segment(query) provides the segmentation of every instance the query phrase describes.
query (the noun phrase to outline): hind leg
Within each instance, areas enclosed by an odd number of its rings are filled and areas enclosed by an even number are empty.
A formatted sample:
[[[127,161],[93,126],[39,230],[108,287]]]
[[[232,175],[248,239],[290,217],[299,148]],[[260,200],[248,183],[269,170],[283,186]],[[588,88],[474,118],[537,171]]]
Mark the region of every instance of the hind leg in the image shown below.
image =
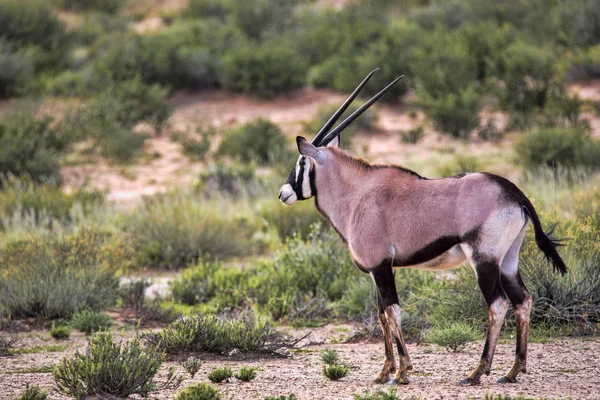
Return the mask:
[[[532,299],[530,295],[527,291],[518,271],[518,255],[525,231],[525,226],[522,231],[513,244],[507,253],[501,265],[501,279],[503,288],[511,303],[514,310],[517,334],[516,343],[515,362],[508,374],[498,380],[499,383],[517,383],[516,376],[521,372],[526,373],[526,366],[528,335]]]
[[[478,283],[486,302],[488,306],[488,328],[485,342],[481,358],[478,365],[467,378],[463,379],[460,383],[462,385],[475,385],[480,383],[480,377],[484,374],[489,375],[496,347],[500,334],[501,329],[508,307],[508,302],[500,284],[500,266],[498,262],[490,258],[480,255],[473,255],[470,249],[464,253],[466,253],[477,274]]]
[[[391,330],[386,318],[384,308],[381,298],[378,292],[377,296],[378,306],[378,321],[384,337],[385,355],[385,361],[382,370],[372,383],[387,383],[390,379],[390,374],[395,373],[395,360]]]

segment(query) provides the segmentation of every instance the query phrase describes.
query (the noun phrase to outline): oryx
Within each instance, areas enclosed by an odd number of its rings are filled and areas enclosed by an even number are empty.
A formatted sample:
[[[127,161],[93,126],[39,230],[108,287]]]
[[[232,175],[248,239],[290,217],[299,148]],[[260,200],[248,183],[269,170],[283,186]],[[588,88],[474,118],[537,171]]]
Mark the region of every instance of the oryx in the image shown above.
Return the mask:
[[[427,179],[410,170],[395,165],[372,165],[339,149],[339,134],[346,127],[402,77],[396,79],[331,131],[333,125],[376,70],[369,74],[319,132],[310,143],[301,137],[295,138],[300,155],[295,167],[279,193],[279,200],[288,205],[314,196],[317,209],[326,217],[345,241],[357,266],[363,271],[370,274],[376,285],[378,297],[378,320],[384,335],[385,363],[375,382],[388,382],[391,374],[396,373],[389,383],[408,384],[407,372],[412,366],[401,332],[401,312],[394,280],[394,268],[407,267],[434,270],[453,268],[468,260],[476,274],[479,285],[488,306],[489,322],[485,344],[479,365],[460,384],[478,384],[482,374],[489,374],[502,323],[508,308],[508,301],[512,302],[517,326],[516,355],[513,367],[499,382],[515,382],[519,372],[526,372],[527,337],[532,300],[523,283],[518,270],[518,255],[529,220],[533,223],[536,243],[556,269],[564,274],[568,269],[555,248],[560,244],[544,231],[533,205],[518,187],[506,179],[489,173],[472,173],[441,179]],[[397,360],[392,346],[395,341],[398,353]]]

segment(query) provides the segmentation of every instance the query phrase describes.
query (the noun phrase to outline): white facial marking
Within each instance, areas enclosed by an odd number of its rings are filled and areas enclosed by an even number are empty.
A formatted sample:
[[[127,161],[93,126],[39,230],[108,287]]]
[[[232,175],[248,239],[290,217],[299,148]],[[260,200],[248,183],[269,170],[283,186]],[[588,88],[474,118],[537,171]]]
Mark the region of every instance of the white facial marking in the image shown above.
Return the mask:
[[[282,203],[288,205],[292,205],[297,201],[297,197],[291,185],[286,183],[281,187],[279,195],[279,198]]]
[[[299,156],[297,163],[296,162],[295,174],[296,178],[295,176],[296,181],[298,181],[300,169],[300,161],[302,157],[303,156]]]
[[[310,163],[307,158],[304,168],[303,180],[302,185],[302,194],[304,198],[308,198],[312,197],[312,194],[310,184],[310,179],[309,175],[310,171]]]

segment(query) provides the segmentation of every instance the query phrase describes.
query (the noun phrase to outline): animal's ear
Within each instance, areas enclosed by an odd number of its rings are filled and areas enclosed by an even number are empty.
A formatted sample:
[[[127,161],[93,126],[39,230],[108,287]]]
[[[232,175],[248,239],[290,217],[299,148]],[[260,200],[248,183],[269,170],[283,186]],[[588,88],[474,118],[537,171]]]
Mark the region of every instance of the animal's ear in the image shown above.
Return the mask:
[[[321,163],[323,160],[323,156],[320,150],[308,141],[303,137],[297,135],[296,141],[298,148],[299,153],[304,156],[307,156],[314,159],[317,163]]]
[[[327,146],[329,146],[339,148],[340,144],[340,135],[338,134],[329,142]]]

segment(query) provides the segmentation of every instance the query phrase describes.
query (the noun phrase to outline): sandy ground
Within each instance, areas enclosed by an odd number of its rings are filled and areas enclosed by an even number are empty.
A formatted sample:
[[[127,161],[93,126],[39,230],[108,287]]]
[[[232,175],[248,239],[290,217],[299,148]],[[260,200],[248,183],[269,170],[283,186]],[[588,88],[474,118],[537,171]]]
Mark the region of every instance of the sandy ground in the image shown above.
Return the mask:
[[[408,345],[415,369],[410,374],[410,385],[397,388],[397,395],[402,399],[482,399],[485,394],[521,395],[536,398],[600,399],[600,338],[577,339],[561,338],[549,343],[530,343],[528,374],[521,376],[517,384],[501,385],[495,381],[513,365],[514,341],[506,339],[498,347],[491,375],[483,377],[481,386],[462,387],[457,384],[478,361],[483,342],[472,343],[464,352],[451,353],[431,345]],[[198,382],[208,382],[207,373],[215,367],[230,366],[235,372],[242,366],[256,366],[262,368],[257,379],[248,383],[234,381],[217,385],[228,399],[262,399],[266,396],[294,393],[300,399],[352,399],[353,395],[380,389],[387,389],[387,385],[372,385],[371,381],[379,371],[383,361],[383,344],[369,342],[346,344],[332,344],[349,334],[347,326],[330,326],[314,330],[313,340],[325,338],[325,344],[310,346],[293,354],[290,358],[248,357],[241,359],[200,355],[203,362],[200,372],[192,380],[187,373],[182,388]],[[63,357],[72,355],[76,349],[84,351],[87,339],[80,334],[75,334],[67,343],[70,347],[65,352],[29,354],[0,358],[0,399],[13,399],[28,383],[51,389],[53,382],[52,373],[21,373],[18,369],[57,364]],[[336,383],[323,377],[320,350],[330,347],[339,351],[342,359],[352,366],[350,375]],[[54,343],[47,332],[24,333],[21,346],[46,345]],[[149,397],[156,399],[172,399],[177,391],[160,391]],[[165,362],[157,379],[159,383],[168,366],[175,366],[183,374],[183,369],[175,362]],[[64,399],[69,398],[52,390],[50,399]]]

